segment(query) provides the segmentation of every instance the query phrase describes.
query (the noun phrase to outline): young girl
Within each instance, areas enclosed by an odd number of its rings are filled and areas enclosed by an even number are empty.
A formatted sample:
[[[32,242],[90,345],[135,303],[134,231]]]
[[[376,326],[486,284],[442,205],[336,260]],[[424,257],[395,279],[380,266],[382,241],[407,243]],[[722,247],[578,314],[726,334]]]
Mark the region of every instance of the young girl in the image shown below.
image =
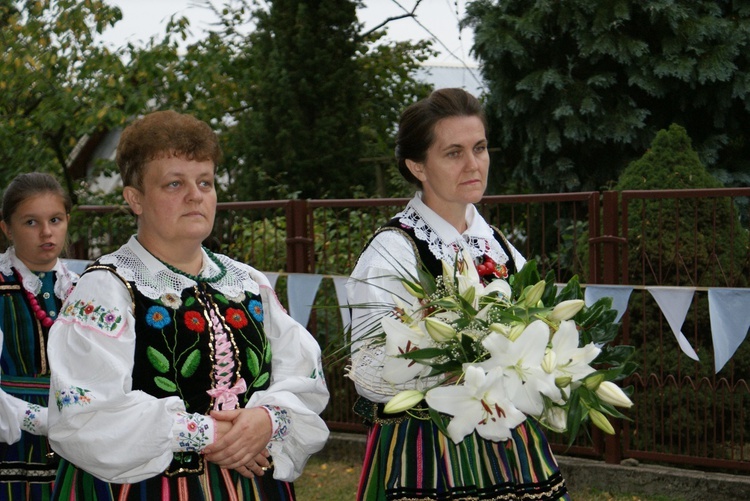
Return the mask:
[[[63,300],[71,291],[77,278],[58,258],[65,245],[71,202],[58,182],[51,175],[36,172],[19,175],[9,184],[3,195],[1,228],[11,245],[0,257],[0,340],[3,344],[0,359],[0,500],[48,499],[56,473],[58,460],[47,443],[47,406],[49,386],[49,369],[46,352],[48,331],[56,318]]]

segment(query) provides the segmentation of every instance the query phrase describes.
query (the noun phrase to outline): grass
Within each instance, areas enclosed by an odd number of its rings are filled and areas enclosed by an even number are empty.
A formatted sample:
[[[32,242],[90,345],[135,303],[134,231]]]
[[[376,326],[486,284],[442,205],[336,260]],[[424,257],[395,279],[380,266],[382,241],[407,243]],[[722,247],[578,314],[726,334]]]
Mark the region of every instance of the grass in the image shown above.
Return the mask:
[[[313,456],[308,463],[302,476],[295,483],[297,498],[301,501],[355,501],[361,467],[359,463],[347,459],[337,460]],[[645,497],[624,493],[610,493],[592,489],[588,489],[582,492],[571,492],[571,498],[576,501],[680,501],[675,498],[660,496]]]

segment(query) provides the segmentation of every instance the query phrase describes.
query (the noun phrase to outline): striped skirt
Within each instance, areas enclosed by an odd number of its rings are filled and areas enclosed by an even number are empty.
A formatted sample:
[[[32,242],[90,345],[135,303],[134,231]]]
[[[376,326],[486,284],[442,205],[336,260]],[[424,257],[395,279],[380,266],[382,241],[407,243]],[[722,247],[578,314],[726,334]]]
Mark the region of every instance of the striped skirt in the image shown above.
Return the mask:
[[[64,501],[72,500],[81,501],[143,501],[147,500],[166,501],[232,501],[245,500],[268,501],[291,501],[295,499],[293,484],[275,480],[270,469],[264,476],[251,479],[242,476],[233,470],[222,469],[213,463],[204,462],[204,473],[175,477],[160,475],[135,484],[117,484],[105,482],[80,469],[63,459],[60,463],[60,467],[55,485],[53,499]]]
[[[536,421],[528,420],[513,431],[511,440],[495,442],[484,439],[475,432],[456,445],[429,420],[405,418],[393,423],[376,422],[369,431],[365,460],[357,496],[358,501],[429,500],[435,501],[460,500],[569,500],[566,485],[545,437]]]
[[[50,449],[46,436],[34,435],[23,430],[20,441],[13,444],[0,443],[0,501],[20,501],[24,500],[45,501],[50,499],[59,459]],[[10,395],[35,404],[46,407],[49,393],[49,377],[27,377],[4,375],[0,387]]]

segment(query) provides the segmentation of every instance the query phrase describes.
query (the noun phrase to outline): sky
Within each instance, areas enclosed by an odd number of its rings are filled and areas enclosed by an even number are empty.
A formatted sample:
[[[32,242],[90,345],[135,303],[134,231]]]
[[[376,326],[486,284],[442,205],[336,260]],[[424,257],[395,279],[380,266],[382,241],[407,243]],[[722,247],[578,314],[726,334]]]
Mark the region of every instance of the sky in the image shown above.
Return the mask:
[[[470,29],[458,30],[458,20],[464,16],[466,0],[422,0],[416,11],[416,19],[409,18],[392,21],[387,25],[388,36],[394,40],[410,40],[433,39],[433,47],[441,53],[429,62],[438,64],[476,67],[476,62],[469,54],[472,42],[472,33]],[[123,18],[116,26],[105,31],[101,39],[117,47],[127,42],[137,43],[164,32],[164,27],[172,14],[181,14],[190,18],[192,35],[197,39],[203,31],[210,29],[210,23],[215,20],[211,11],[200,5],[206,0],[109,0],[108,3],[117,5],[123,13]],[[358,17],[366,30],[379,24],[390,17],[401,15],[415,7],[416,0],[365,0],[364,7],[358,11]],[[221,6],[225,0],[211,0],[216,6]]]

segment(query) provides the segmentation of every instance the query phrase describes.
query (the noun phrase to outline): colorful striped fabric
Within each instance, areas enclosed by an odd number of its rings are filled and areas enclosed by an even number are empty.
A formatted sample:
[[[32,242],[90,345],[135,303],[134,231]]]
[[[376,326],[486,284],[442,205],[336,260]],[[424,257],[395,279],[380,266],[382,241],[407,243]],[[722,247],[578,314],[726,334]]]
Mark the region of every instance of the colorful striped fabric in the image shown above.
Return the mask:
[[[460,500],[547,500],[570,499],[563,479],[548,443],[538,424],[530,419],[514,430],[512,439],[502,442],[493,442],[482,438],[475,432],[456,445],[430,421],[412,418],[406,418],[394,423],[375,423],[368,436],[366,456],[357,497],[358,501],[432,500],[437,501]]]
[[[295,499],[293,484],[274,480],[272,470],[268,471],[263,477],[247,478],[232,470],[223,469],[212,463],[204,462],[204,473],[170,477],[162,475],[134,484],[116,484],[104,482],[62,459],[58,472],[53,499],[63,501],[144,501],[148,500],[171,501],[238,501],[243,500],[290,501]]]

